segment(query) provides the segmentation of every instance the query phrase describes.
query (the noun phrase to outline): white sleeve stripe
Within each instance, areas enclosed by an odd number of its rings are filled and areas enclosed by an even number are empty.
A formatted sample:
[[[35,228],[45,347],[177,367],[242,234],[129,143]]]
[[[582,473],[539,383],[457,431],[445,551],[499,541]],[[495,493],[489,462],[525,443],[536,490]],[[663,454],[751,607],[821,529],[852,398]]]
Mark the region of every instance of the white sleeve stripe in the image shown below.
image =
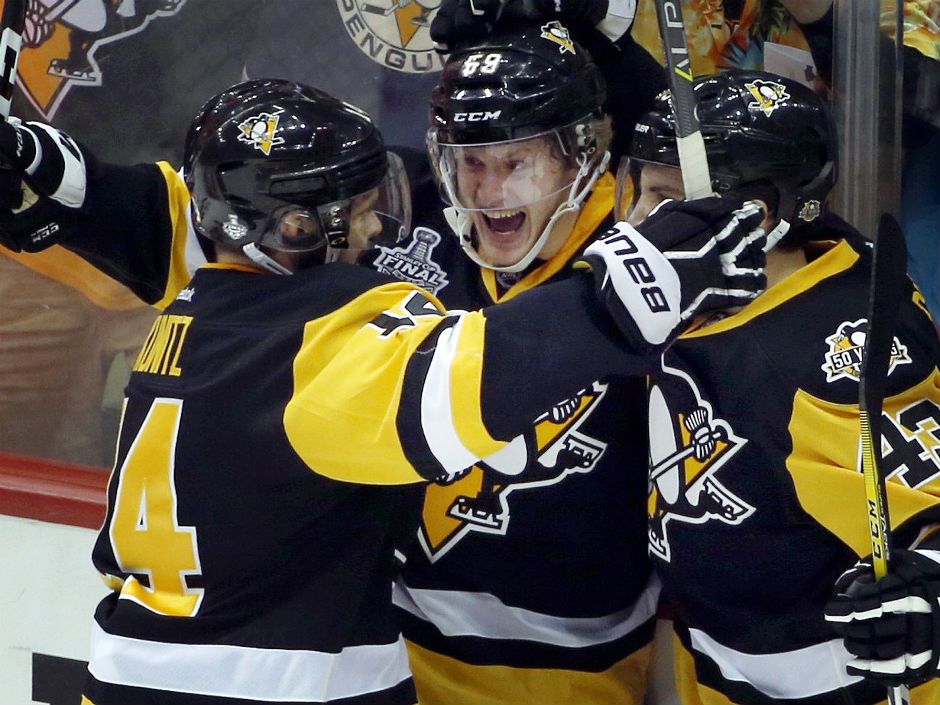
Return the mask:
[[[699,308],[701,304],[707,297],[715,295],[724,296],[729,296],[741,298],[753,299],[757,297],[758,293],[749,290],[739,289],[730,289],[714,287],[710,287],[702,291],[682,312],[680,316],[680,321],[685,321],[693,315],[699,313]]]
[[[453,415],[450,377],[463,323],[463,314],[459,314],[461,319],[453,326],[443,331],[439,337],[424,382],[421,395],[421,425],[429,449],[448,475],[457,473],[471,466],[479,460],[462,442],[455,427]]]
[[[27,134],[34,144],[34,158],[30,165],[25,169],[25,173],[29,176],[33,175],[38,167],[42,159],[43,152],[41,144],[30,129],[19,130],[20,135]]]
[[[931,549],[926,549],[918,548],[917,553],[939,564],[940,564],[940,551]]]
[[[68,207],[77,208],[83,206],[86,190],[86,165],[79,149],[77,157],[71,150],[61,146],[61,141],[64,139],[59,131],[50,126],[35,122],[29,124],[30,129],[42,129],[58,147],[63,160],[63,173],[59,184],[54,192],[50,194],[51,198]]]

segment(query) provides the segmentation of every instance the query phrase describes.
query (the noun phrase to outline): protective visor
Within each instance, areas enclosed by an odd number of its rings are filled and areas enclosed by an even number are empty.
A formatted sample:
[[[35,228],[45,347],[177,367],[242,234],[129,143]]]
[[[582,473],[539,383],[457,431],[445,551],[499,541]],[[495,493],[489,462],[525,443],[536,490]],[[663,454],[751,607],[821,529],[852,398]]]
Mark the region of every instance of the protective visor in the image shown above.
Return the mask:
[[[428,151],[444,198],[451,205],[463,211],[486,211],[519,209],[553,197],[557,198],[570,189],[578,174],[575,125],[529,137],[499,142],[454,145],[436,142],[434,131],[429,132]]]
[[[389,152],[387,171],[380,183],[373,188],[352,197],[313,207],[287,203],[272,211],[259,244],[271,249],[289,252],[311,252],[322,249],[333,250],[337,249],[362,250],[397,244],[410,230],[411,218],[411,204],[409,183],[401,158]]]

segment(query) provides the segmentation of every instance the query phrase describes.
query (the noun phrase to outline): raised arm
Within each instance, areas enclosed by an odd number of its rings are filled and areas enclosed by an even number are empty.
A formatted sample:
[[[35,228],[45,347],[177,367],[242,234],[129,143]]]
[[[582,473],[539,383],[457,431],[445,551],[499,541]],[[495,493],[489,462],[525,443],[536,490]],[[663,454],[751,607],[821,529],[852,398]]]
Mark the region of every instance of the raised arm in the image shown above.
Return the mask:
[[[123,166],[98,162],[87,148],[50,124],[12,122],[0,124],[0,158],[9,168],[0,179],[0,244],[12,250],[35,253],[54,246],[64,246],[131,290],[145,302],[159,306],[171,300],[188,279],[192,270],[207,259],[188,222],[189,193],[181,177],[166,163]]]

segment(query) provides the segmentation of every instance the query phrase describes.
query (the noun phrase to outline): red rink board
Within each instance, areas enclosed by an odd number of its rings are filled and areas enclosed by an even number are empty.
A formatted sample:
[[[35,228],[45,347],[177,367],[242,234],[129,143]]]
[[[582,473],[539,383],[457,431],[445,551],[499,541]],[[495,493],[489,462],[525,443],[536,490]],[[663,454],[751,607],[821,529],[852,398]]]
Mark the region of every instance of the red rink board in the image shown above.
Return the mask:
[[[109,473],[105,468],[67,463],[31,457],[0,453],[0,514],[94,529],[99,529],[105,516],[106,500],[106,489]]]

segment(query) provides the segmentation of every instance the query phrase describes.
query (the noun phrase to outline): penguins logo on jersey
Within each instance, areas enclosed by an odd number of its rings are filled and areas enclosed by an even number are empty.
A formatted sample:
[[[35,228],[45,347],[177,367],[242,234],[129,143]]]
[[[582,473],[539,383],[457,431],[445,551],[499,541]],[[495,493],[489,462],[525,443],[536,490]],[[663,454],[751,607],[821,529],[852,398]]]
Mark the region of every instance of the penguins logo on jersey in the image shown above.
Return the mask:
[[[703,399],[694,382],[682,371],[663,366],[666,376],[650,387],[649,401],[650,464],[648,508],[650,553],[666,561],[671,559],[668,531],[669,524],[673,522],[700,524],[710,521],[719,521],[733,525],[738,525],[754,513],[756,509],[729,491],[721,481],[721,468],[746,444],[746,439],[737,435],[727,421],[713,416],[711,405]],[[683,409],[671,408],[681,397]]]
[[[791,97],[782,84],[772,81],[756,80],[745,84],[745,86],[755,100],[747,106],[750,110],[758,109],[764,112],[765,115],[769,117],[780,105],[784,101]]]
[[[415,284],[435,295],[449,283],[445,272],[432,258],[433,250],[441,242],[441,235],[435,231],[425,227],[419,227],[414,230],[412,241],[406,246],[391,248],[379,246],[380,253],[373,265],[378,271]]]
[[[442,70],[443,60],[434,49],[429,29],[442,0],[335,0],[343,25],[354,44],[373,61],[386,68],[409,73],[424,73]]]
[[[858,381],[860,376],[862,355],[867,335],[867,319],[863,318],[852,322],[842,322],[836,332],[825,339],[828,346],[821,369],[826,373],[826,381],[830,383],[843,378]],[[889,376],[898,365],[907,364],[913,362],[906,347],[896,336],[893,341],[888,372]]]
[[[23,36],[23,49],[19,67],[17,83],[44,119],[51,120],[73,85],[102,86],[102,72],[94,56],[100,46],[125,39],[144,30],[152,20],[176,15],[187,0],[29,0]]]
[[[595,382],[593,386],[574,397],[561,402],[536,420],[530,432],[517,438],[499,453],[470,468],[449,485],[430,485],[426,492],[422,524],[419,531],[420,544],[431,562],[439,559],[471,532],[505,535],[511,523],[511,507],[510,496],[519,491],[556,484],[575,473],[589,473],[594,469],[606,450],[607,444],[583,433],[579,430],[595,411],[607,392],[607,385]],[[511,501],[525,501],[520,497]]]
[[[264,112],[256,116],[249,117],[238,125],[238,141],[248,144],[254,148],[269,156],[273,146],[280,145],[286,141],[278,135],[279,129],[279,118],[282,111],[272,113]]]
[[[575,54],[576,50],[568,29],[557,20],[547,23],[541,27],[541,37],[559,45],[559,50],[561,54],[568,53]]]

